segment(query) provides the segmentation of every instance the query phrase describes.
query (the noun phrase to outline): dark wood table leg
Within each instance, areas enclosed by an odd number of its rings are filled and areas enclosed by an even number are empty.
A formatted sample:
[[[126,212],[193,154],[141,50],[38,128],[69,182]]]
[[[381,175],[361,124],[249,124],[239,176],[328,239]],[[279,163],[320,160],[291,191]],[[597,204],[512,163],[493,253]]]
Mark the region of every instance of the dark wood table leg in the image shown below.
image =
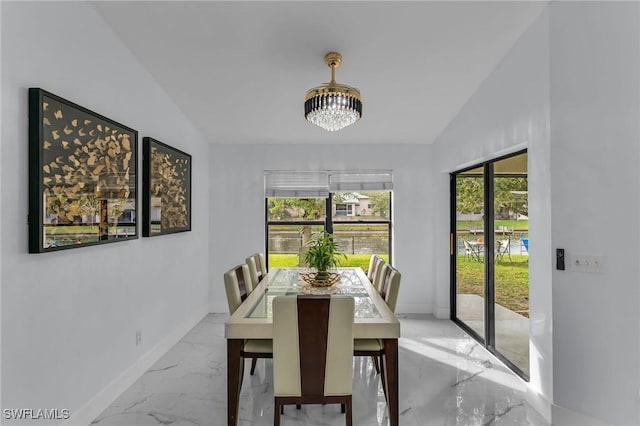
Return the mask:
[[[386,392],[389,415],[390,426],[399,426],[399,383],[398,350],[398,339],[383,339],[384,349],[384,355],[383,360],[384,364],[384,372],[386,379]]]
[[[228,426],[236,426],[238,421],[239,398],[242,384],[242,380],[244,372],[244,360],[242,357],[242,352],[244,341],[243,339],[227,339],[227,385],[228,413]]]

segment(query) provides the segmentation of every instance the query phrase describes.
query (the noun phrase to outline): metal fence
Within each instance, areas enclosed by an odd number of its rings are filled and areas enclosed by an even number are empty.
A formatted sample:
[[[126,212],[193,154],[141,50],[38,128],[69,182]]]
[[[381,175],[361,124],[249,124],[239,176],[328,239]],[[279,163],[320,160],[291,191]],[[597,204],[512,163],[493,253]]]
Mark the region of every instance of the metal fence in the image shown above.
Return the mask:
[[[334,235],[334,238],[340,249],[340,251],[346,254],[388,254],[389,242],[388,234],[373,233],[364,235],[358,235],[344,236]],[[289,236],[285,235],[271,234],[268,241],[268,249],[269,253],[280,254],[297,254],[300,248],[303,244],[302,236]]]

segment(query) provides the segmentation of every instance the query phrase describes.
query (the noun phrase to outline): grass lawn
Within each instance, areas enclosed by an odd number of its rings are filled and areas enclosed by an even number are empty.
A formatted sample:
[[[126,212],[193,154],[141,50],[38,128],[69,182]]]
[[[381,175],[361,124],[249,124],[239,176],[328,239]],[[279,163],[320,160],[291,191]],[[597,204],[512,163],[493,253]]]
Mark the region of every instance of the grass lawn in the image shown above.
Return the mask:
[[[504,261],[496,262],[496,302],[505,307],[528,318],[529,279],[528,262],[528,256],[511,255],[511,262],[506,257]],[[458,269],[457,276],[457,293],[468,294],[484,295],[484,263],[465,259],[465,255],[459,255],[457,262]],[[269,254],[269,267],[294,267],[298,265],[298,254]],[[350,267],[360,267],[366,272],[369,264],[370,254],[351,254],[341,262],[341,266]],[[389,255],[380,255],[387,263]]]
[[[495,264],[495,299],[497,303],[528,318],[529,283],[528,256],[511,255],[511,261],[507,258]],[[473,294],[484,296],[484,263],[466,259],[464,255],[458,255],[457,264],[457,294]]]
[[[294,267],[298,266],[298,254],[269,254],[269,267]],[[370,254],[347,254],[347,259],[341,258],[341,267],[361,267],[366,272],[367,272],[371,256]],[[388,255],[379,255],[387,262],[388,262]]]
[[[71,225],[67,226],[49,226],[45,228],[48,235],[54,235],[75,234],[79,233],[90,234],[98,234],[98,225]]]

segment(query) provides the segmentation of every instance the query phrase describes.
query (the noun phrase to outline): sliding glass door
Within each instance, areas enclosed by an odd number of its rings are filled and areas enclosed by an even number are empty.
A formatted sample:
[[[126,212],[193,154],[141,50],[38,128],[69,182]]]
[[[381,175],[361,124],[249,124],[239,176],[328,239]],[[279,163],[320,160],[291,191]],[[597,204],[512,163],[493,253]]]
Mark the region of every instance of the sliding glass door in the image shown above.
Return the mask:
[[[529,246],[528,227],[527,153],[521,152],[453,173],[451,177],[451,222],[452,318],[521,376],[528,380],[529,368],[528,250]]]
[[[455,303],[458,308],[457,312],[459,320],[472,329],[480,341],[485,341],[485,273],[484,250],[484,228],[483,224],[484,212],[484,169],[480,167],[458,174],[456,178],[455,193],[456,204],[460,206],[456,208],[455,231],[460,257],[456,270]]]

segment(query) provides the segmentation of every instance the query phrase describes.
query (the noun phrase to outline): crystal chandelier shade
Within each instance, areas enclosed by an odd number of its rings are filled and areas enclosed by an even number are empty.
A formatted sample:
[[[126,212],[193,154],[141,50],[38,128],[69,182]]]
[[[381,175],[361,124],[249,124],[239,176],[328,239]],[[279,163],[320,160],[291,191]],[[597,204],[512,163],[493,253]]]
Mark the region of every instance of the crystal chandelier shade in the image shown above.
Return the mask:
[[[335,78],[335,69],[340,65],[342,57],[338,52],[329,52],[325,57],[325,62],[331,69],[332,73],[330,82],[309,90],[305,97],[305,117],[308,121],[329,131],[336,131],[354,123],[362,117],[362,103],[360,97],[360,92],[355,88],[336,83]]]

